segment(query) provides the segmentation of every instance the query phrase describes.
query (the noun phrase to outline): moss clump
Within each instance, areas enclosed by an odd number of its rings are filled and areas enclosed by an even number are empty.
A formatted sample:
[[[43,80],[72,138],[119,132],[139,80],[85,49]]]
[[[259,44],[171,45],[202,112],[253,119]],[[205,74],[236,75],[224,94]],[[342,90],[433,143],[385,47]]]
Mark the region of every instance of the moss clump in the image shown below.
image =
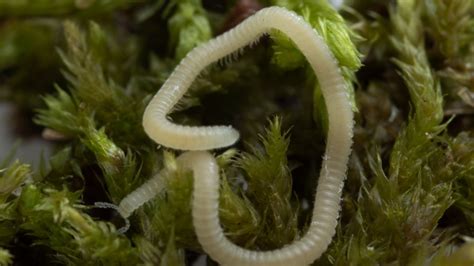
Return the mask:
[[[22,108],[58,149],[55,155],[44,159],[36,171],[16,160],[6,159],[0,167],[0,265],[31,263],[24,254],[33,254],[37,263],[67,265],[186,265],[203,252],[194,234],[191,217],[192,174],[178,167],[176,161],[177,152],[156,146],[143,132],[141,121],[145,106],[179,61],[190,49],[223,31],[260,5],[280,5],[298,12],[324,37],[339,63],[357,112],[354,145],[343,195],[341,218],[333,243],[317,263],[332,265],[368,265],[389,264],[412,265],[471,265],[474,228],[474,141],[473,128],[474,2],[462,0],[402,0],[396,1],[348,0],[340,11],[335,11],[326,0],[287,0],[263,1],[247,4],[236,1],[60,1],[0,1],[0,97]],[[175,122],[185,124],[233,124],[241,132],[242,140],[233,148],[216,152],[221,171],[220,219],[227,235],[237,244],[251,249],[268,250],[280,247],[303,235],[310,217],[311,206],[325,144],[327,121],[324,102],[316,80],[303,57],[288,38],[275,31],[233,63],[210,66],[193,84],[188,94],[171,116]],[[123,223],[116,213],[97,210],[93,205],[97,201],[117,202],[162,169],[166,169],[164,192],[131,215],[131,229],[124,235],[116,231]]]

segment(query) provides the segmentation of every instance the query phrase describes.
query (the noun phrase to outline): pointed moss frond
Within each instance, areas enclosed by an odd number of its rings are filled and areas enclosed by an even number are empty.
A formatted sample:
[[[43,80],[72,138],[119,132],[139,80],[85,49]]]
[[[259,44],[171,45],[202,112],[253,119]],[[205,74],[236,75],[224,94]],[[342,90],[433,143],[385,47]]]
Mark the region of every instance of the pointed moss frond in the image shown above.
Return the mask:
[[[433,75],[425,52],[420,15],[420,5],[415,1],[399,1],[396,12],[391,15],[394,31],[393,44],[398,53],[395,62],[401,70],[401,74],[408,88],[414,109],[412,113],[407,126],[399,135],[393,148],[390,159],[390,174],[391,182],[395,182],[397,190],[395,195],[402,195],[396,199],[410,198],[399,203],[409,202],[409,206],[402,205],[408,215],[414,213],[418,215],[405,217],[412,228],[407,230],[413,230],[413,239],[407,239],[414,243],[425,239],[429,236],[448,207],[454,202],[453,198],[452,183],[456,176],[447,177],[439,175],[440,167],[440,162],[446,160],[445,151],[436,142],[443,142],[443,138],[437,138],[445,126],[440,124],[443,117],[443,100],[438,82]]]
[[[278,117],[271,121],[268,129],[266,130],[265,135],[260,136],[262,146],[253,146],[250,153],[243,153],[238,163],[240,166],[248,175],[247,181],[249,182],[249,193],[258,194],[260,189],[264,186],[270,183],[275,184],[277,190],[285,193],[281,194],[289,197],[291,185],[291,179],[288,178],[290,174],[287,164],[286,151],[287,153],[289,142],[287,133],[281,133],[281,119]]]
[[[135,156],[130,151],[126,153],[121,149],[106,135],[104,129],[96,130],[93,125],[89,125],[88,129],[85,132],[84,136],[81,140],[95,155],[97,161],[103,172],[106,186],[109,196],[113,202],[117,203],[138,186],[137,181],[138,181],[137,176],[139,173]]]
[[[106,191],[113,202],[117,203],[137,186],[142,169],[146,174],[155,163],[148,160],[153,156],[148,151],[148,140],[141,126],[141,115],[144,108],[144,102],[140,99],[126,94],[124,89],[109,78],[102,65],[104,61],[111,62],[111,53],[107,52],[110,42],[105,34],[97,24],[91,23],[87,34],[83,32],[71,21],[64,24],[68,48],[65,52],[61,52],[61,56],[69,72],[63,72],[70,84],[70,95],[58,88],[59,95],[55,97],[51,96],[45,97],[47,108],[40,110],[36,122],[60,132],[80,140],[95,156],[96,164],[102,168],[102,175],[97,176],[100,182],[104,181]],[[138,142],[143,153],[141,157],[137,158],[136,153],[131,150],[124,151],[119,145],[132,146]],[[74,175],[82,176],[77,163],[71,166]],[[56,171],[52,176],[47,176],[50,181],[60,173]],[[67,174],[71,174],[70,170]]]
[[[95,123],[106,129],[108,134],[115,141],[132,145],[148,139],[141,128],[141,117],[145,103],[136,95],[127,95],[124,89],[109,77],[104,69],[103,62],[115,62],[116,58],[109,50],[118,50],[110,46],[112,43],[98,25],[93,23],[89,23],[89,33],[85,34],[72,22],[68,21],[64,25],[68,50],[60,52],[67,69],[64,73],[70,85],[70,94],[66,93],[62,89],[58,89],[58,97],[46,96],[45,100],[47,107],[39,111],[39,114],[35,121],[40,124],[46,126],[66,135],[76,137],[83,137],[87,132],[90,123]],[[124,72],[116,66],[114,70],[107,71],[115,75]]]
[[[395,61],[401,71],[400,73],[408,88],[413,106],[413,112],[406,127],[397,139],[391,155],[390,173],[396,176],[405,177],[412,176],[417,174],[417,169],[421,169],[426,160],[431,155],[429,151],[437,149],[433,142],[435,137],[440,134],[444,127],[441,123],[443,116],[443,100],[439,83],[433,75],[424,48],[424,41],[422,37],[422,31],[419,7],[414,1],[401,1],[396,12],[392,14],[393,27],[395,34],[392,38],[392,42],[395,48],[399,53]]]
[[[102,222],[95,222],[88,216],[83,215],[71,208],[68,212],[68,218],[66,221],[71,227],[71,229],[66,231],[74,238],[72,243],[76,245],[82,261],[86,261],[93,260],[101,262],[101,265],[137,263],[140,261],[136,254],[136,250],[132,247],[130,242],[123,236],[118,234],[114,226],[108,223]]]
[[[424,188],[421,179],[426,177],[421,175],[409,177],[412,184],[408,188],[401,185],[401,178],[395,176],[387,177],[383,169],[380,157],[376,151],[372,151],[369,160],[373,177],[372,182],[364,182],[356,203],[357,209],[350,221],[345,227],[343,235],[338,234],[334,243],[324,260],[331,261],[336,260],[338,265],[352,264],[357,265],[365,265],[373,263],[398,263],[407,265],[420,258],[428,256],[424,251],[435,249],[436,243],[431,240],[432,235],[435,230],[442,215],[453,202],[453,193],[450,183],[443,183],[433,184],[430,191]]]
[[[170,36],[169,47],[174,51],[175,57],[178,61],[182,58],[193,48],[199,44],[210,39],[212,35],[210,24],[206,16],[205,11],[202,7],[200,1],[194,0],[187,0],[183,1],[172,1],[167,8],[169,10],[174,8],[175,10],[173,14],[168,21],[168,28],[170,32]]]
[[[417,0],[399,0],[397,3],[396,8],[391,7],[390,12],[391,12],[390,16],[394,38],[407,43],[418,48],[422,48],[424,44],[423,25],[420,17],[421,9],[421,1]],[[405,52],[399,49],[405,47],[401,45],[397,47],[399,51],[398,58],[410,59],[409,52]],[[392,40],[392,41],[396,47],[397,40]],[[407,48],[411,48],[408,45]]]
[[[124,93],[112,82],[107,79],[104,74],[103,69],[99,61],[94,58],[94,54],[89,49],[87,38],[79,29],[76,25],[69,21],[64,24],[68,48],[67,53],[61,52],[62,58],[70,73],[65,73],[66,77],[71,85],[74,89],[74,94],[81,100],[92,106],[109,106],[108,112],[110,109],[119,110],[126,104]],[[104,109],[97,109],[97,115],[106,119],[108,116]]]
[[[280,247],[292,241],[297,236],[297,211],[291,203],[292,189],[292,180],[290,171],[288,167],[287,152],[289,144],[288,133],[282,133],[281,125],[281,119],[276,118],[271,121],[269,126],[265,133],[261,138],[261,146],[257,146],[252,148],[250,153],[243,153],[237,162],[240,168],[244,170],[248,187],[246,194],[261,217],[264,226],[259,233],[263,238],[257,239],[258,246],[268,248],[273,248]]]
[[[74,24],[68,21],[65,25],[67,43],[69,46],[68,54],[61,53],[64,62],[71,72],[65,74],[74,89],[70,95],[58,87],[58,96],[49,96],[43,97],[47,108],[39,110],[35,122],[39,124],[53,129],[66,135],[77,136],[82,133],[85,121],[80,117],[87,117],[91,118],[91,113],[81,101],[86,101],[92,106],[107,105],[115,107],[119,106],[117,91],[109,87],[103,75],[100,65],[92,59],[92,55],[88,53],[85,37]],[[83,114],[88,112],[88,116]]]
[[[185,259],[184,252],[182,249],[178,249],[175,244],[175,242],[174,229],[172,229],[169,239],[167,243],[166,248],[162,256],[160,261],[160,265],[174,265],[178,266],[180,265],[185,266]]]
[[[474,92],[474,84],[471,79],[474,75],[474,57],[473,53],[474,49],[474,1],[453,0],[451,1],[437,0],[434,1],[424,1],[425,7],[425,15],[427,19],[426,30],[434,46],[432,50],[432,60],[437,64],[436,67],[443,83],[443,91],[448,94],[454,99],[458,98],[465,102],[466,105],[472,105],[472,100],[463,98],[462,91],[469,91]]]
[[[402,55],[407,57],[394,60],[401,70],[401,75],[408,87],[415,112],[413,118],[418,125],[419,129],[429,131],[440,123],[443,117],[443,100],[439,83],[433,75],[430,68],[425,54],[411,45],[406,41],[402,43],[395,41],[395,46],[403,50]],[[426,114],[429,113],[430,115],[429,119],[426,119]]]
[[[35,123],[54,130],[66,136],[75,136],[80,134],[83,126],[80,116],[82,116],[79,111],[76,103],[72,96],[61,89],[57,88],[58,95],[56,96],[49,95],[44,97],[44,101],[46,105],[46,108],[37,110],[37,115],[34,119]]]
[[[25,164],[21,164],[19,161],[15,161],[12,165],[5,169],[0,169],[0,203],[5,203],[8,197],[10,197],[13,192],[17,189],[30,177],[31,173],[30,166]]]
[[[220,205],[219,215],[226,234],[233,242],[238,243],[243,246],[248,246],[255,245],[255,236],[258,235],[262,227],[262,218],[261,216],[254,207],[251,201],[244,195],[243,191],[234,192],[234,191],[224,171],[221,171],[221,189],[219,201]]]
[[[86,37],[87,47],[88,52],[91,54],[92,59],[96,64],[100,64],[111,87],[115,82],[120,83],[126,83],[130,79],[132,74],[135,70],[137,61],[139,54],[137,39],[133,36],[128,36],[124,39],[120,32],[110,30],[105,26],[101,26],[95,22],[88,22],[88,33]]]
[[[473,17],[474,5],[473,1],[455,0],[448,1],[444,0],[424,1],[424,2],[426,16],[429,22],[426,25],[430,34],[434,40],[434,44],[437,50],[448,60],[456,57],[460,54],[467,53],[466,49],[474,40],[474,19]]]
[[[91,125],[88,130],[82,142],[96,155],[98,161],[104,169],[105,173],[115,173],[120,172],[119,166],[125,157],[125,153],[110,140],[105,133],[103,129],[97,130]]]
[[[64,23],[68,47],[67,52],[61,52],[62,58],[69,71],[64,73],[71,86],[71,93],[81,108],[94,114],[94,119],[101,127],[105,127],[108,133],[115,140],[121,142],[127,142],[129,145],[147,139],[141,127],[141,116],[144,109],[144,103],[142,100],[126,94],[124,89],[107,75],[104,70],[100,55],[102,50],[108,49],[107,42],[104,41],[104,34],[97,25],[93,23],[89,25],[89,34],[87,35],[80,30],[76,25],[71,22]]]
[[[20,198],[19,209],[26,219],[22,221],[21,228],[31,235],[37,236],[36,243],[47,246],[58,253],[55,255],[58,260],[70,265],[80,263],[88,263],[85,265],[107,265],[132,264],[140,262],[135,250],[124,236],[119,235],[113,225],[100,221],[96,222],[91,218],[74,207],[73,202],[77,201],[77,195],[66,190],[58,191],[50,189],[46,189],[42,190],[34,185],[30,185],[25,188]]]
[[[18,200],[18,195],[21,193],[22,187],[26,182],[30,181],[32,172],[29,165],[18,163],[20,162],[16,161],[5,169],[0,169],[0,246],[5,246],[9,244],[17,234],[19,225],[18,223],[19,215],[16,209]],[[8,251],[0,249],[0,261],[0,265],[8,265],[1,262],[11,260]]]
[[[219,211],[219,216],[226,235],[234,242],[242,246],[255,246],[256,237],[259,233],[263,226],[262,217],[254,207],[253,203],[249,200],[245,194],[245,182],[242,177],[240,172],[233,166],[238,159],[239,153],[234,149],[230,149],[220,155],[216,158],[221,170],[221,181],[219,202],[220,206]]]

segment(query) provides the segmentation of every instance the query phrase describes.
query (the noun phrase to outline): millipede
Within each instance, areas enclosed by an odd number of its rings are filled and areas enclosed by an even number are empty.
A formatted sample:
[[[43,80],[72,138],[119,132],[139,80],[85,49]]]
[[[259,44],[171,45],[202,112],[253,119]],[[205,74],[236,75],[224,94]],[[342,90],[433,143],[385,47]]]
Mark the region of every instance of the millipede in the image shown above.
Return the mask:
[[[193,170],[194,182],[192,208],[193,223],[199,242],[206,253],[213,259],[223,265],[307,265],[318,259],[327,248],[334,235],[340,208],[341,195],[351,149],[353,132],[353,114],[345,83],[337,62],[322,37],[300,15],[281,7],[269,7],[260,10],[232,29],[209,41],[196,47],[185,56],[150,102],[144,113],[143,120],[144,129],[150,138],[160,145],[185,152],[177,158],[179,166]],[[231,146],[239,140],[239,132],[230,126],[211,126],[199,127],[179,125],[168,120],[167,116],[202,70],[209,65],[245,47],[273,29],[281,31],[291,39],[306,58],[318,79],[326,104],[329,124],[325,152],[315,196],[311,222],[307,231],[301,238],[281,248],[269,251],[258,251],[245,249],[233,243],[225,236],[219,220],[219,168],[214,157],[209,150]],[[158,174],[122,200],[119,206],[119,212],[125,217],[130,216],[132,212],[164,189],[161,179],[162,173]]]

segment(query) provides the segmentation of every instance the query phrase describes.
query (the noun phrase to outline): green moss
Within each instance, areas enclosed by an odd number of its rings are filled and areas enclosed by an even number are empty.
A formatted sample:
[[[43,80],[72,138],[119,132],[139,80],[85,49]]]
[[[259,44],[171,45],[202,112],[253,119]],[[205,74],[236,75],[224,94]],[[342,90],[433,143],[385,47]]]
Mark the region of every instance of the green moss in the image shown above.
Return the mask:
[[[135,263],[139,261],[136,251],[131,245],[130,241],[123,236],[117,234],[114,226],[109,223],[98,221],[93,221],[91,217],[79,210],[77,206],[73,206],[79,195],[66,190],[58,191],[31,185],[24,188],[18,204],[18,210],[22,218],[21,229],[35,237],[35,243],[49,248],[57,253],[51,253],[52,259],[70,265],[81,263],[86,263],[90,265],[104,265],[128,263]]]
[[[193,175],[176,164],[178,153],[159,147],[145,135],[141,125],[144,108],[182,57],[194,47],[218,34],[220,30],[243,18],[245,7],[235,8],[237,1],[130,1],[0,1],[0,97],[22,106],[58,148],[52,158],[44,158],[38,172],[15,160],[4,161],[0,173],[0,264],[29,263],[24,254],[39,254],[35,263],[77,265],[185,265],[194,255],[203,253],[194,233],[191,214]],[[299,1],[261,1],[286,7],[300,14],[323,36],[338,61],[357,111],[354,146],[343,196],[341,217],[333,243],[317,263],[325,265],[463,265],[471,262],[471,239],[474,228],[474,141],[470,101],[457,93],[472,91],[473,28],[474,8],[472,1],[444,1],[402,0],[398,1],[352,0],[338,13],[325,0]],[[170,115],[175,122],[189,125],[232,124],[241,132],[241,141],[231,149],[214,151],[221,169],[220,206],[219,216],[226,235],[237,245],[256,250],[269,250],[281,247],[302,236],[307,225],[324,148],[327,123],[324,101],[316,80],[304,58],[291,41],[280,32],[275,31],[239,59],[229,64],[209,66],[195,81],[186,97]],[[130,217],[131,228],[124,236],[114,229],[122,223],[113,213],[99,214],[91,207],[96,200],[115,203],[163,169],[166,189]]]

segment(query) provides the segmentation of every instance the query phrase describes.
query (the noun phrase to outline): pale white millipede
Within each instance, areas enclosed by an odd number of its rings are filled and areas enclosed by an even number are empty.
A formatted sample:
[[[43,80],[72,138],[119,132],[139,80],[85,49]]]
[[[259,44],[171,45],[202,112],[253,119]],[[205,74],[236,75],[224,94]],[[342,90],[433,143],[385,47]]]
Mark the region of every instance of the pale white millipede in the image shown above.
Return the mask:
[[[180,63],[146,108],[142,124],[147,134],[158,143],[166,147],[182,150],[193,150],[178,157],[179,166],[190,168],[195,176],[192,207],[193,222],[198,239],[205,252],[222,265],[308,265],[319,257],[327,248],[335,232],[340,205],[341,194],[351,148],[353,129],[353,115],[345,84],[337,63],[330,50],[318,33],[297,14],[280,7],[269,7],[261,10],[231,30],[193,49]],[[170,122],[166,117],[173,107],[185,93],[198,74],[208,65],[243,48],[271,29],[278,29],[291,38],[307,59],[315,73],[321,86],[327,108],[329,124],[326,148],[315,198],[312,221],[305,235],[300,239],[279,249],[271,251],[254,251],[245,249],[234,244],[226,238],[219,220],[219,170],[214,156],[205,150],[220,148],[234,144],[239,139],[239,133],[229,126],[194,127],[179,125]],[[121,214],[127,217],[137,208],[160,192],[163,188],[159,174],[123,199],[119,208]]]

